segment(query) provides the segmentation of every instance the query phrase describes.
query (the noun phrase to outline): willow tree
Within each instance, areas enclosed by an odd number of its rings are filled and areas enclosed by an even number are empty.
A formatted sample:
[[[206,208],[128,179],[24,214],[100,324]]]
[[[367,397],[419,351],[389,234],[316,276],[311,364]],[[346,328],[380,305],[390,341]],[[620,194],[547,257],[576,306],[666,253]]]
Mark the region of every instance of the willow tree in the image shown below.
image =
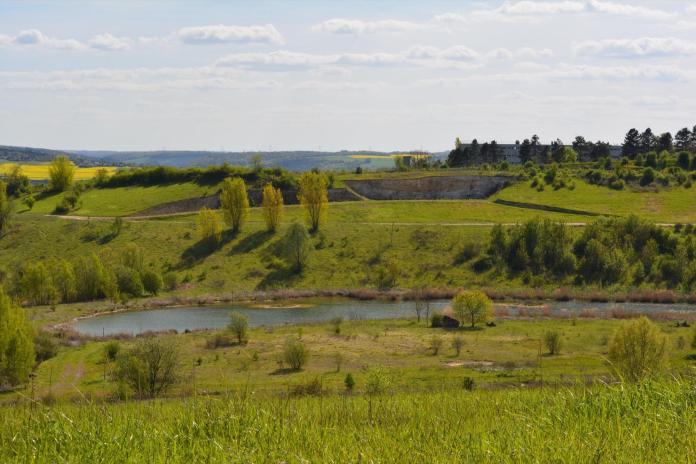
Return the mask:
[[[75,167],[74,165],[67,156],[62,155],[53,159],[49,168],[49,183],[52,190],[61,191],[67,190],[72,185],[75,172]]]
[[[211,245],[216,245],[221,241],[222,229],[218,216],[214,211],[207,208],[203,208],[199,210],[198,221],[198,232],[201,240]]]
[[[307,172],[300,177],[299,184],[299,189],[298,198],[306,213],[307,224],[312,232],[316,232],[321,224],[325,219],[328,207],[328,200],[327,181],[326,177],[322,174],[314,172]]]
[[[232,179],[227,179],[223,182],[220,197],[221,206],[224,214],[225,221],[232,229],[235,233],[239,231],[248,213],[249,204],[245,182],[240,177]]]
[[[283,213],[283,198],[281,190],[274,188],[272,184],[269,183],[264,187],[262,197],[262,204],[263,214],[267,229],[271,232],[275,232],[279,226]]]
[[[35,356],[32,335],[32,328],[26,320],[22,309],[12,303],[9,297],[0,289],[0,384],[16,385],[26,382],[31,372],[35,362]]]

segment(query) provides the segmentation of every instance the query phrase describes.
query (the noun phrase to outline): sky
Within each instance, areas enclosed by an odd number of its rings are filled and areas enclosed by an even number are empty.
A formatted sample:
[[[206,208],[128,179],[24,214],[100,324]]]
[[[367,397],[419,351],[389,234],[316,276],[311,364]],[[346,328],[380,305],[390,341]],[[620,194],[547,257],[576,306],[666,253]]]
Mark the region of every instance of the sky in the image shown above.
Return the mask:
[[[65,149],[120,150],[414,150],[448,150],[456,137],[512,143],[537,133],[544,142],[559,138],[569,143],[577,135],[619,143],[628,129],[651,127],[654,132],[673,131],[696,123],[696,0],[424,1],[177,1],[0,1],[0,144]]]

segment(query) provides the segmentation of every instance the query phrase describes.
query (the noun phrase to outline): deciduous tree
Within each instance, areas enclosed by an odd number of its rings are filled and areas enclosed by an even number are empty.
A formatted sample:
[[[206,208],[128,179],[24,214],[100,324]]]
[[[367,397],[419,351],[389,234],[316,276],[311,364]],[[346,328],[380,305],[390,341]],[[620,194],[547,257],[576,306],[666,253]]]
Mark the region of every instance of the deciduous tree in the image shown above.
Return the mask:
[[[246,186],[243,180],[239,176],[232,179],[228,178],[222,183],[222,190],[220,194],[220,201],[226,223],[231,226],[233,232],[239,232],[248,213],[249,205]]]
[[[272,232],[276,231],[282,219],[283,211],[283,198],[281,190],[274,188],[272,184],[268,183],[264,188],[262,194],[262,206],[263,214],[267,229]]]
[[[321,224],[325,219],[328,207],[328,202],[327,179],[323,174],[314,172],[307,172],[302,175],[299,182],[299,189],[298,198],[305,211],[306,215],[307,223],[310,228],[311,232],[316,232]]]
[[[452,301],[452,309],[455,315],[462,323],[467,322],[474,328],[477,324],[487,322],[493,315],[493,306],[491,300],[485,293],[478,291],[469,291],[465,290],[458,293]]]
[[[49,169],[49,183],[52,190],[59,191],[63,191],[67,189],[72,185],[74,177],[75,169],[74,165],[67,156],[62,155],[53,159]]]

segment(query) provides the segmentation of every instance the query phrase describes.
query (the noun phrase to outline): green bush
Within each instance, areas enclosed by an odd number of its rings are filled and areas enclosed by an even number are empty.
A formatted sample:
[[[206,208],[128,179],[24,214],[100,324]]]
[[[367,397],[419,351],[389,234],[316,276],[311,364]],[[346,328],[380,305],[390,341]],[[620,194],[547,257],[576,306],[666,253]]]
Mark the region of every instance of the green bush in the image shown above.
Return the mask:
[[[142,282],[145,292],[155,295],[159,294],[163,287],[163,279],[159,273],[151,270],[147,270],[142,273]]]
[[[283,361],[293,370],[299,371],[306,363],[309,357],[309,350],[301,341],[294,337],[288,337],[285,342],[283,352]]]

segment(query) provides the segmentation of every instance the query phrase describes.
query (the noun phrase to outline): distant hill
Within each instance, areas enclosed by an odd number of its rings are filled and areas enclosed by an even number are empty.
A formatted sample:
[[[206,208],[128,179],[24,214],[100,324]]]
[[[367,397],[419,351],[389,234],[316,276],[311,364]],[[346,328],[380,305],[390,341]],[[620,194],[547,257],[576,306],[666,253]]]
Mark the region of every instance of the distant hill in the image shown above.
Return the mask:
[[[325,170],[353,170],[359,166],[363,168],[372,169],[393,167],[394,163],[387,152],[365,151],[341,151],[337,152],[319,151],[277,151],[265,152],[261,151],[247,152],[180,151],[146,151],[138,152],[96,151],[69,151],[79,156],[99,159],[106,163],[121,163],[129,165],[162,165],[180,167],[202,167],[227,163],[235,165],[250,165],[254,156],[260,156],[264,165],[281,167],[293,171],[305,171],[316,167]],[[372,155],[376,158],[351,158],[355,155]],[[444,158],[447,154],[443,152],[433,155]]]
[[[0,145],[0,160],[21,163],[40,163],[49,162],[59,155],[67,155],[77,165],[81,167],[112,166],[120,166],[124,163],[116,163],[99,158],[89,157],[66,151],[27,147],[4,146]]]

